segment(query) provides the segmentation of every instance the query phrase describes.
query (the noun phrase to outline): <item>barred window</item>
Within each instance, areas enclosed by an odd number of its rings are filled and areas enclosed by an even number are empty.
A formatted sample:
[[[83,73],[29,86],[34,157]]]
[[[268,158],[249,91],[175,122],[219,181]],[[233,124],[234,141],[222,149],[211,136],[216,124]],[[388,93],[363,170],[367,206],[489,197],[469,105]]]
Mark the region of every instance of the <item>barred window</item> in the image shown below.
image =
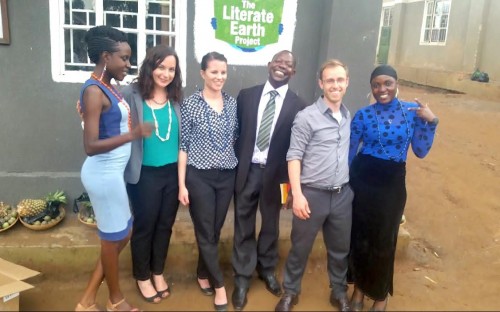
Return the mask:
[[[392,11],[392,7],[385,7],[384,9],[383,7],[382,20],[382,26],[384,27],[388,27],[392,26],[392,18],[393,20]]]
[[[181,70],[185,73],[186,30],[186,1],[172,0],[50,0],[51,38],[52,76],[55,81],[62,82],[84,82],[88,77],[94,66],[88,58],[86,45],[84,39],[87,30],[98,25],[106,25],[114,27],[126,33],[132,52],[131,62],[132,68],[126,80],[130,81],[137,75],[140,62],[144,59],[147,49],[159,44],[165,44],[175,48],[179,56]]]
[[[421,38],[421,44],[445,44],[447,35],[449,20],[450,11],[451,5],[451,0],[426,0],[425,4]]]

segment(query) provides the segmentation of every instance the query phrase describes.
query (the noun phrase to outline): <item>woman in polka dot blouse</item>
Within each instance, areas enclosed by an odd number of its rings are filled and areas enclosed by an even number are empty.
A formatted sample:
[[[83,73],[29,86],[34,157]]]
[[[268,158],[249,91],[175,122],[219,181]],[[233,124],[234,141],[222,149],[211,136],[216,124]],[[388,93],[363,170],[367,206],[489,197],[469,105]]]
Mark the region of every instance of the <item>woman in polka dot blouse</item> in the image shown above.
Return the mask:
[[[374,300],[373,310],[386,310],[388,294],[393,294],[393,269],[397,236],[406,201],[405,177],[406,173],[405,164],[410,145],[415,155],[420,158],[425,157],[432,146],[438,120],[429,107],[415,99],[416,103],[400,101],[397,97],[397,73],[391,66],[381,65],[372,72],[370,79],[371,89],[376,102],[359,110],[352,119],[349,157],[350,169],[350,183],[354,191],[352,232],[349,265],[349,278],[355,287],[351,301],[352,309],[357,310],[363,309],[363,300],[365,295]]]
[[[218,245],[220,234],[234,190],[235,176],[235,168],[238,162],[234,150],[238,126],[236,108],[236,100],[222,91],[227,75],[227,60],[223,55],[216,52],[210,52],[202,58],[200,74],[204,80],[204,88],[184,100],[181,106],[181,140],[178,164],[179,180],[179,200],[184,205],[189,205],[190,212],[194,225],[199,254],[197,273],[199,287],[204,295],[213,295],[215,291],[214,306],[215,310],[227,310],[227,300],[222,271],[219,264],[218,251]]]

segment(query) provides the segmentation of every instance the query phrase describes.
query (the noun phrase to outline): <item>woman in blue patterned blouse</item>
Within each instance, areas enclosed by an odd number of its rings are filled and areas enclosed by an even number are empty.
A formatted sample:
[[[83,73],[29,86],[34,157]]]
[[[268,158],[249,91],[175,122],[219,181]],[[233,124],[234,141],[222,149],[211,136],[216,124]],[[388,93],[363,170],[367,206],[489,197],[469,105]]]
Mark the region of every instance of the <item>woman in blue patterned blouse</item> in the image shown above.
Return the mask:
[[[178,162],[179,182],[179,200],[184,205],[189,205],[190,212],[194,225],[199,254],[197,273],[199,287],[205,295],[213,295],[215,290],[214,307],[218,311],[227,309],[227,297],[224,285],[223,274],[219,264],[218,245],[221,229],[225,220],[229,205],[233,194],[237,161],[234,149],[238,128],[235,99],[221,90],[227,78],[227,60],[223,55],[216,52],[210,52],[202,58],[200,73],[204,81],[204,88],[184,100],[181,106],[181,142]]]
[[[349,265],[349,279],[355,286],[351,302],[353,310],[362,310],[364,295],[374,300],[372,310],[379,311],[386,309],[388,294],[393,294],[393,272],[397,236],[406,201],[405,166],[409,145],[417,157],[422,158],[426,156],[432,146],[438,120],[429,107],[416,100],[416,103],[400,101],[397,97],[397,73],[391,66],[381,65],[372,72],[370,79],[371,89],[376,102],[359,110],[352,119],[349,157],[350,169],[350,183],[354,191],[352,232]]]

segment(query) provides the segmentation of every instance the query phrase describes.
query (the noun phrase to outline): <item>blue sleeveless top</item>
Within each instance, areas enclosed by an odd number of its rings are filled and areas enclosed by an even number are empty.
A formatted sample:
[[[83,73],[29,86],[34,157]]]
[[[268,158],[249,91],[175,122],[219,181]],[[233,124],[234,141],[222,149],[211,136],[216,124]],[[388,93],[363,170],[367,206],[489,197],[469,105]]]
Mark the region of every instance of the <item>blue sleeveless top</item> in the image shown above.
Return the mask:
[[[128,123],[128,117],[129,111],[122,102],[120,102],[118,98],[100,82],[94,79],[90,78],[83,85],[80,92],[80,99],[81,111],[85,112],[85,104],[83,100],[83,94],[86,88],[91,85],[96,85],[104,92],[109,99],[111,103],[110,109],[103,113],[102,111],[99,122],[99,139],[105,139],[125,133],[129,132]]]

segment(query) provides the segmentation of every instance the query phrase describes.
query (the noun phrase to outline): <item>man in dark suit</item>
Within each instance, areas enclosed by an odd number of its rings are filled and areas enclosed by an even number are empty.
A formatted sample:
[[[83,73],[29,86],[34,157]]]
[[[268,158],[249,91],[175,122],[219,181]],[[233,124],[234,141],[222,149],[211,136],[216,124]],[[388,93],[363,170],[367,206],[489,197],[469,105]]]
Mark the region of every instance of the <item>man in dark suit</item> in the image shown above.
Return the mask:
[[[284,50],[277,53],[268,64],[268,78],[267,83],[241,90],[237,98],[237,108],[240,132],[236,147],[238,162],[234,199],[235,205],[235,227],[232,263],[235,276],[235,288],[232,295],[232,302],[235,310],[242,310],[247,302],[247,294],[253,272],[257,269],[258,277],[265,282],[267,290],[279,297],[282,292],[280,284],[276,278],[275,271],[278,259],[279,218],[281,205],[280,183],[288,182],[286,154],[289,147],[292,124],[296,114],[306,106],[306,102],[288,89],[288,81],[295,74],[296,60],[292,52]],[[257,206],[261,215],[261,229],[256,241],[256,220]]]

